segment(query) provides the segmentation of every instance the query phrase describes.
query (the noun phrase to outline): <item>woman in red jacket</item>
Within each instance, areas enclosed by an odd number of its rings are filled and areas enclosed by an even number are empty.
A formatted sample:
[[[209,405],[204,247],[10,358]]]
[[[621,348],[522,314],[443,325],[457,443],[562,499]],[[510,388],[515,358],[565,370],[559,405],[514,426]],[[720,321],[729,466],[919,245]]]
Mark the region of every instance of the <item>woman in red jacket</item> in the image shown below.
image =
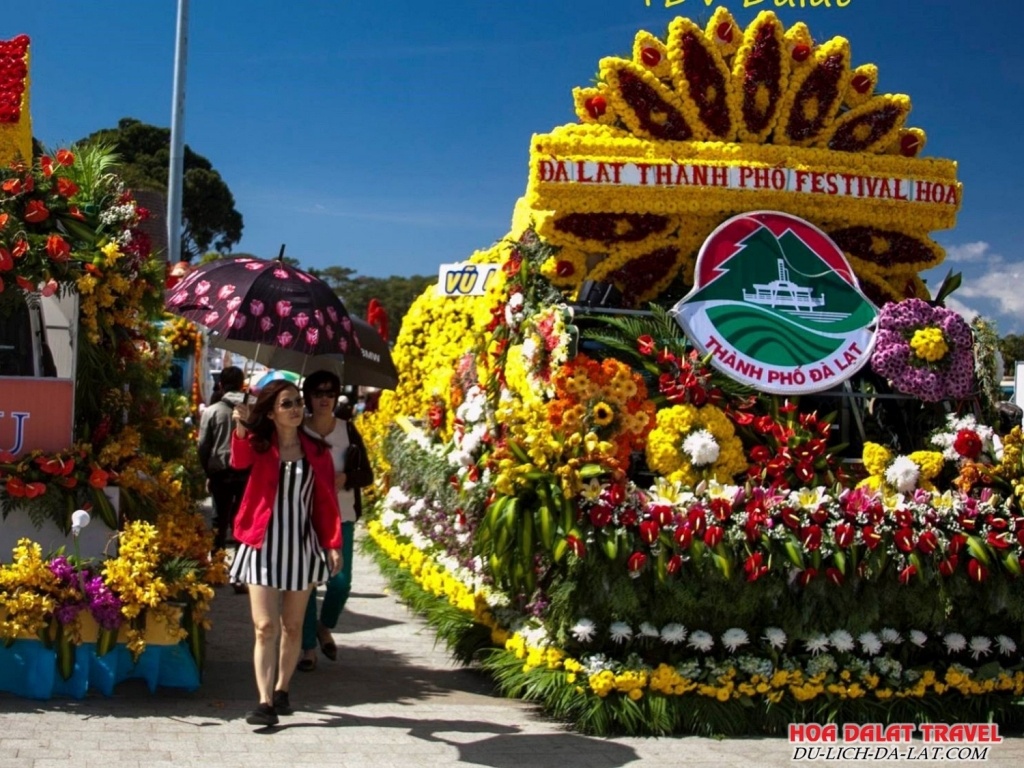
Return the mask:
[[[313,587],[337,573],[341,566],[341,517],[334,489],[334,466],[327,445],[301,431],[304,415],[302,398],[294,383],[274,380],[263,389],[252,408],[244,404],[234,407],[230,464],[234,469],[250,469],[250,475],[234,524],[234,536],[240,543],[230,569],[231,581],[248,584],[255,635],[254,663],[260,702],[246,717],[247,723],[269,727],[278,723],[278,713],[291,714],[288,687],[300,654],[303,617]],[[275,652],[280,634],[280,651]]]

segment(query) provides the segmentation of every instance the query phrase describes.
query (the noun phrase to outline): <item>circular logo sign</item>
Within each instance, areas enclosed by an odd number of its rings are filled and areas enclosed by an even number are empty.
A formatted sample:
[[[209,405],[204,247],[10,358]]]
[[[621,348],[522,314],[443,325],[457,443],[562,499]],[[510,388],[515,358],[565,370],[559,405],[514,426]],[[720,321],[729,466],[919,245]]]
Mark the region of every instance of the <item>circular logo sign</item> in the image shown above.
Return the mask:
[[[671,314],[700,351],[709,355],[713,366],[732,378],[766,393],[796,395],[829,389],[855,373],[870,359],[878,309],[865,297],[843,252],[825,233],[802,219],[780,212],[759,211],[738,215],[724,222],[706,239],[697,257],[694,289],[672,309]]]

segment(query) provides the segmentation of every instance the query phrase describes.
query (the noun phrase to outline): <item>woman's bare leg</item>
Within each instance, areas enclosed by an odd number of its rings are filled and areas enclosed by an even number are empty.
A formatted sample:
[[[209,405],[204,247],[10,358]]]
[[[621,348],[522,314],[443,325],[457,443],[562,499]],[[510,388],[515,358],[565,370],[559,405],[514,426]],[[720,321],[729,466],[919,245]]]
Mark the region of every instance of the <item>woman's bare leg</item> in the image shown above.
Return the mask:
[[[303,591],[284,591],[280,618],[281,634],[280,652],[275,690],[288,691],[291,679],[301,655],[302,631],[303,622],[312,587]]]
[[[252,617],[255,632],[254,663],[257,686],[261,703],[272,705],[273,697],[278,635],[281,624],[281,609],[279,601],[282,592],[275,588],[249,584],[249,593]]]

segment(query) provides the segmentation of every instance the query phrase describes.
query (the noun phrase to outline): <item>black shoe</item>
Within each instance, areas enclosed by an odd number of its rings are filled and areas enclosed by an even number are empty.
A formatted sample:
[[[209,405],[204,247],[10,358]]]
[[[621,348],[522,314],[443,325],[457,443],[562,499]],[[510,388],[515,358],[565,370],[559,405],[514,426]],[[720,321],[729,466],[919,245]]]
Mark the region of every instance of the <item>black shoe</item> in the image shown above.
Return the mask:
[[[281,715],[289,715],[293,714],[293,710],[290,704],[289,695],[288,691],[280,690],[276,690],[273,695],[273,708]]]
[[[255,709],[247,713],[246,720],[247,724],[262,726],[272,726],[278,724],[279,720],[275,707],[261,702]]]

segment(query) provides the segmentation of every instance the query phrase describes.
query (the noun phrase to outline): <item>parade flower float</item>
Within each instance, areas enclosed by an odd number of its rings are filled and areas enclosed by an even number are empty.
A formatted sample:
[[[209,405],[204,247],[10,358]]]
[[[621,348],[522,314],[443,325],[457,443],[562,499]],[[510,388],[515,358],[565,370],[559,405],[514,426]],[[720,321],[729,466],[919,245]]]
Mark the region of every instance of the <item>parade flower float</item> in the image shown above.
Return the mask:
[[[721,7],[703,27],[678,17],[663,36],[638,32],[630,56],[601,59],[598,83],[573,92],[578,122],[532,137],[529,180],[506,239],[472,257],[418,300],[404,319],[394,354],[401,382],[359,426],[375,448],[379,482],[369,525],[371,548],[403,596],[426,616],[459,659],[491,670],[504,693],[539,701],[548,712],[589,733],[781,733],[789,722],[993,721],[1019,727],[1024,681],[1021,581],[1024,533],[1021,431],[1000,435],[993,428],[991,328],[969,325],[940,305],[947,286],[932,296],[918,275],[944,259],[930,232],[954,226],[962,195],[954,161],[921,157],[926,134],[909,124],[910,98],[878,92],[878,67],[856,63],[844,37],[817,43],[802,22],[787,29],[772,12],[761,13],[744,29]]]
[[[148,215],[116,173],[116,155],[102,146],[70,147],[33,156],[28,108],[28,37],[0,42],[0,63],[6,68],[4,108],[0,113],[0,234],[0,321],[33,297],[77,295],[77,356],[75,368],[73,444],[61,450],[21,449],[17,445],[0,450],[0,500],[5,524],[23,516],[39,528],[49,525],[70,536],[70,545],[48,552],[30,538],[19,539],[11,552],[0,553],[1,689],[38,698],[60,695],[82,696],[91,686],[109,694],[114,684],[130,676],[143,677],[151,684],[197,686],[213,585],[227,580],[221,553],[211,554],[212,537],[197,506],[204,492],[188,419],[193,403],[161,391],[169,371],[173,343],[162,337],[164,265],[140,225]],[[99,555],[80,555],[77,544],[85,526],[106,528],[107,545]],[[169,674],[187,656],[189,673]]]

